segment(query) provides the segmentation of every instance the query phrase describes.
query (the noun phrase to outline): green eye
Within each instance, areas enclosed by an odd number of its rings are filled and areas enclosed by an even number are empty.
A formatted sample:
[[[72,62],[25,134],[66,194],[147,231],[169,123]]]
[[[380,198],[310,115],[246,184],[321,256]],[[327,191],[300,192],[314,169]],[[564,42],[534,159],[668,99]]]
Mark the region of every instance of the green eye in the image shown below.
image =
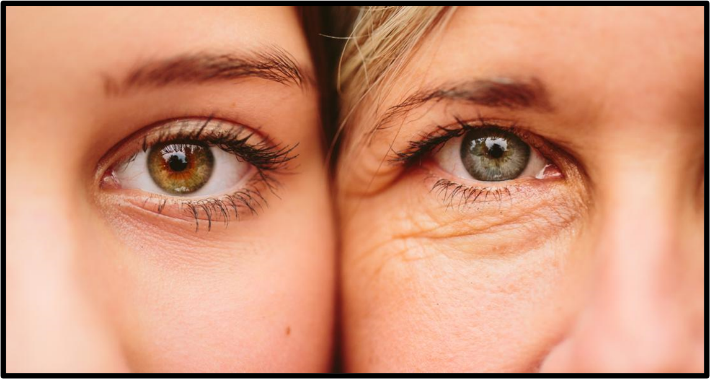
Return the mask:
[[[482,181],[502,181],[514,179],[521,175],[527,166],[530,159],[530,146],[524,142],[514,134],[497,128],[475,128],[465,134],[462,141],[460,154],[464,166],[467,171],[474,179]]]
[[[211,176],[214,164],[214,157],[209,147],[197,142],[187,142],[181,143],[169,142],[155,145],[149,150],[147,162],[148,170],[154,183],[163,190],[171,194],[182,195],[191,193],[196,191],[205,185]]]

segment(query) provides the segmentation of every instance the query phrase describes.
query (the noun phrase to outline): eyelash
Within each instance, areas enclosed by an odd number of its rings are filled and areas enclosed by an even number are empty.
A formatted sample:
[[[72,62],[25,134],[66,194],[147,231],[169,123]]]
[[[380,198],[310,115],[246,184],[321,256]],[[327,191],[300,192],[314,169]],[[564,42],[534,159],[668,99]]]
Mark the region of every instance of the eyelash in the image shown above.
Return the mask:
[[[471,130],[477,128],[491,127],[506,130],[515,134],[532,147],[538,150],[550,150],[545,145],[541,143],[530,133],[519,129],[516,124],[505,126],[493,120],[480,117],[474,123],[466,122],[455,116],[456,124],[452,126],[445,126],[437,125],[437,130],[423,135],[421,139],[409,142],[409,146],[404,151],[394,152],[394,157],[390,158],[390,163],[403,166],[408,169],[422,164],[425,159],[435,152],[439,151],[450,140],[464,135]],[[505,197],[512,199],[512,190],[519,188],[518,184],[501,185],[488,187],[476,186],[471,186],[455,182],[448,179],[438,178],[430,190],[440,195],[447,209],[456,206],[460,209],[465,206],[473,204],[480,199],[486,202],[490,196],[498,202],[502,202]]]
[[[182,126],[176,130],[167,127],[156,132],[148,131],[142,139],[141,149],[146,153],[152,146],[162,143],[183,140],[200,141],[211,147],[216,147],[236,156],[237,160],[245,162],[256,168],[256,174],[250,178],[244,187],[230,194],[193,200],[182,200],[168,199],[160,195],[150,194],[143,202],[144,207],[149,201],[158,198],[156,211],[161,214],[169,202],[175,202],[182,210],[184,206],[188,212],[195,220],[196,231],[199,230],[200,213],[204,214],[207,221],[207,231],[211,230],[213,218],[220,215],[226,227],[229,223],[231,211],[237,219],[241,213],[239,208],[245,208],[252,214],[257,214],[257,209],[262,209],[269,204],[259,188],[263,185],[277,198],[276,190],[281,185],[276,176],[286,170],[289,162],[298,157],[293,151],[299,144],[287,145],[274,144],[266,141],[250,144],[249,140],[257,134],[244,126],[237,125],[225,131],[218,129],[222,122],[211,117],[206,119],[200,128]],[[137,152],[125,159],[120,159],[106,170],[103,178],[112,173],[117,166],[133,161],[139,152]],[[213,130],[205,131],[208,125],[216,121],[220,122]],[[161,121],[159,125],[169,124],[171,120]]]

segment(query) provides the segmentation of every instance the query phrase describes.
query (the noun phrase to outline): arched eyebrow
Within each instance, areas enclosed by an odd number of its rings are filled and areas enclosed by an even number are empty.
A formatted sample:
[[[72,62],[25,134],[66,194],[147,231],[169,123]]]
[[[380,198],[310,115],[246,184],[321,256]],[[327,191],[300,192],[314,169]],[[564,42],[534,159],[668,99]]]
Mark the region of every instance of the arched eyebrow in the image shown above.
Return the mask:
[[[104,76],[104,91],[108,96],[123,94],[128,91],[145,87],[161,87],[176,84],[214,82],[218,81],[227,81],[245,78],[259,78],[287,85],[294,85],[303,88],[314,85],[313,73],[310,68],[305,69],[286,51],[277,47],[269,47],[256,52],[228,53],[223,54],[205,53],[184,54],[165,59],[146,62],[138,65],[129,71],[123,78],[118,80],[107,75]]]
[[[547,112],[553,111],[546,88],[540,80],[536,78],[524,81],[519,81],[502,77],[475,80],[440,86],[430,89],[419,91],[397,104],[387,109],[383,115],[376,124],[374,131],[386,128],[389,123],[397,118],[402,117],[412,110],[431,102],[437,102],[445,100],[460,101],[488,107],[501,107],[510,109],[531,108]]]

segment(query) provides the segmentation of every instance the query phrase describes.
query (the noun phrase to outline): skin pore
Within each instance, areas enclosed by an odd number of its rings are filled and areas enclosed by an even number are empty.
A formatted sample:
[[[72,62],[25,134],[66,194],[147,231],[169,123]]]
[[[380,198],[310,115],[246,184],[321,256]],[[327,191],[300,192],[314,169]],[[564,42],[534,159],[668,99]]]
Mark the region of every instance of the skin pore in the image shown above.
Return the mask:
[[[317,87],[307,44],[295,8],[191,7],[51,8],[7,7],[7,173],[8,177],[7,276],[7,372],[58,372],[214,372],[325,371],[330,368],[334,289],[334,234],[323,154]],[[211,138],[213,151],[228,147],[244,157],[224,152],[214,155],[214,173],[226,167],[239,174],[229,181],[222,176],[206,184],[202,203],[148,189],[126,166],[139,167],[153,143],[177,137],[182,140]],[[173,120],[180,127],[165,126]],[[171,168],[184,169],[173,161]]]
[[[343,337],[346,371],[561,372],[701,372],[703,368],[703,228],[704,190],[703,7],[654,8],[560,7],[459,7],[443,29],[428,34],[407,64],[388,83],[367,95],[349,122],[337,176],[342,237]],[[459,146],[466,131],[489,127],[513,132],[546,164],[543,174],[496,182],[475,181],[462,167]]]

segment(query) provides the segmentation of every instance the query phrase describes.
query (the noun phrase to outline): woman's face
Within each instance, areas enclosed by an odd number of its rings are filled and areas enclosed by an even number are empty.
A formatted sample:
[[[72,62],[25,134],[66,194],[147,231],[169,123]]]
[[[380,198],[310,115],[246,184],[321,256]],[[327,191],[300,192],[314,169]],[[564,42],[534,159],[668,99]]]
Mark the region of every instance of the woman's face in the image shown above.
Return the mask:
[[[320,371],[329,369],[332,327],[334,241],[323,156],[316,86],[309,51],[294,8],[28,8],[7,7],[7,217],[7,371]]]
[[[391,81],[394,85],[365,100],[354,118],[339,166],[338,185],[343,238],[344,333],[346,369],[359,371],[703,371],[703,231],[704,188],[703,7],[671,8],[582,8],[478,7],[457,9],[442,31],[430,33],[407,65]]]

